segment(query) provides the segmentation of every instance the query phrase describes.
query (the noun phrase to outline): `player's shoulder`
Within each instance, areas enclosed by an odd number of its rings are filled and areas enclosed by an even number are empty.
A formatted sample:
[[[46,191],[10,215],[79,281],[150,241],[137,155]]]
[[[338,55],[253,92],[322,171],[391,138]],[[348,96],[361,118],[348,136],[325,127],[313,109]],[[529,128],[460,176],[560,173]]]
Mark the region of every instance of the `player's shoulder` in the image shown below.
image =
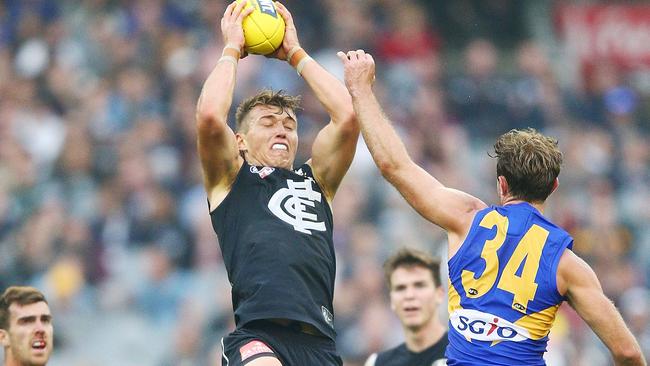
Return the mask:
[[[555,237],[560,238],[560,242],[567,240],[572,236],[562,227],[540,212],[536,210],[534,216],[531,221],[532,223],[542,227],[549,231],[550,235]]]

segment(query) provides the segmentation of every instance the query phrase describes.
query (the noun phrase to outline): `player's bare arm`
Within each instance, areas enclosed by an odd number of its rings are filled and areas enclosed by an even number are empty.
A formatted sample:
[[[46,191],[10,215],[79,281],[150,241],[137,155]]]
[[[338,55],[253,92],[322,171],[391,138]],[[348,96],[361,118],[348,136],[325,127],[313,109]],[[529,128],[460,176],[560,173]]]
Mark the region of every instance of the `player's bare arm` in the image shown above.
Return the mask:
[[[621,365],[641,366],[646,365],[641,352],[640,347],[635,338],[625,324],[620,314],[612,303],[604,294],[600,284],[595,274],[589,265],[569,250],[565,250],[560,260],[557,275],[558,292],[568,297],[568,302],[593,330],[609,349],[613,356],[616,365]]]
[[[301,49],[296,30],[291,14],[282,4],[276,3],[278,11],[285,20],[285,36],[281,47],[272,56],[285,60],[290,55],[289,61],[297,70],[307,83],[329,115],[331,120],[319,133],[312,147],[312,157],[308,163],[312,168],[316,178],[328,199],[331,202],[338,187],[353,159],[359,134],[359,128],[355,118],[351,97],[343,84],[335,77],[307,55],[305,51]]]
[[[471,224],[476,211],[486,207],[482,201],[466,193],[445,186],[419,166],[411,159],[403,143],[382,110],[372,90],[372,86],[375,76],[375,67],[373,57],[361,50],[344,53],[339,51],[338,56],[343,61],[345,72],[345,82],[353,100],[353,104],[365,142],[382,174],[404,197],[411,206],[426,219],[448,231],[449,237],[450,255],[456,251]]]
[[[235,135],[227,123],[227,118],[232,102],[236,76],[237,63],[240,57],[244,55],[244,37],[242,27],[242,19],[252,12],[252,8],[243,9],[246,3],[231,3],[226,9],[221,22],[221,29],[225,46],[222,56],[204,84],[197,106],[196,116],[197,128],[197,146],[203,170],[204,184],[210,204],[211,209],[217,206],[226,196],[243,161],[238,152]]]

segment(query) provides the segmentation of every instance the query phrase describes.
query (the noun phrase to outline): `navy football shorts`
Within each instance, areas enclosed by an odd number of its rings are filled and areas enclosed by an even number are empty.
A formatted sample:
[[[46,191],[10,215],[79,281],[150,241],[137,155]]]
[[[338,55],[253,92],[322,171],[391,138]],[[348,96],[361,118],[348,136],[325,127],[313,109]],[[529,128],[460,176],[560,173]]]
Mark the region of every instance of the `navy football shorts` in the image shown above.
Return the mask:
[[[342,366],[342,361],[337,353],[334,341],[325,336],[308,334],[295,329],[264,320],[251,322],[236,330],[222,339],[223,354],[222,361],[222,366],[243,366],[260,357],[275,357],[285,366]]]

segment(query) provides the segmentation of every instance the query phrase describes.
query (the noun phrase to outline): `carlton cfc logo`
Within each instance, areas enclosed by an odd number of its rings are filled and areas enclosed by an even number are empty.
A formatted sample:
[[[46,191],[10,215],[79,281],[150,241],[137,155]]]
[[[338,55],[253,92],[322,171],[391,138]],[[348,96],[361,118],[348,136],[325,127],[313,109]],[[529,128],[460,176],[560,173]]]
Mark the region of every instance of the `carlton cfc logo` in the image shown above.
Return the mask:
[[[524,328],[492,314],[469,309],[460,309],[453,312],[450,316],[450,321],[454,329],[460,333],[468,339],[484,341],[512,341],[519,342],[530,338],[530,333]]]
[[[275,192],[269,201],[268,207],[273,214],[280,219],[293,226],[294,230],[311,235],[313,230],[320,231],[326,231],[326,227],[324,222],[318,220],[317,215],[307,211],[308,207],[314,208],[317,203],[321,203],[321,194],[313,189],[311,180],[299,181],[294,181],[288,178],[287,183],[287,188],[282,188]]]

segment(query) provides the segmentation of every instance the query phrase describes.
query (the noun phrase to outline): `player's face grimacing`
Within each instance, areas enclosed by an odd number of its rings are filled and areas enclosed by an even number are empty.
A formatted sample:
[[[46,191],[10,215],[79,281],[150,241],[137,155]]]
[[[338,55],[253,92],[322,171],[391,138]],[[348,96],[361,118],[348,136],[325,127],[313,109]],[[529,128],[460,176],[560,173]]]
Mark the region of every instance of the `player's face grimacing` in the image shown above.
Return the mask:
[[[259,105],[253,108],[247,117],[249,125],[248,129],[245,133],[241,134],[240,148],[247,151],[246,157],[249,163],[256,165],[292,169],[298,145],[297,120],[294,112],[274,106]]]
[[[15,303],[9,306],[10,316],[10,325],[6,335],[10,344],[7,351],[11,353],[12,358],[24,365],[46,365],[53,348],[53,330],[52,319],[49,307],[45,302],[38,302],[32,304],[21,306]]]
[[[412,267],[399,267],[391,274],[391,285],[390,294],[391,306],[402,323],[404,327],[410,328],[416,330],[424,326],[431,321],[436,319],[437,315],[437,309],[444,295],[441,289],[436,288],[431,272],[427,268],[420,266],[414,266]]]

